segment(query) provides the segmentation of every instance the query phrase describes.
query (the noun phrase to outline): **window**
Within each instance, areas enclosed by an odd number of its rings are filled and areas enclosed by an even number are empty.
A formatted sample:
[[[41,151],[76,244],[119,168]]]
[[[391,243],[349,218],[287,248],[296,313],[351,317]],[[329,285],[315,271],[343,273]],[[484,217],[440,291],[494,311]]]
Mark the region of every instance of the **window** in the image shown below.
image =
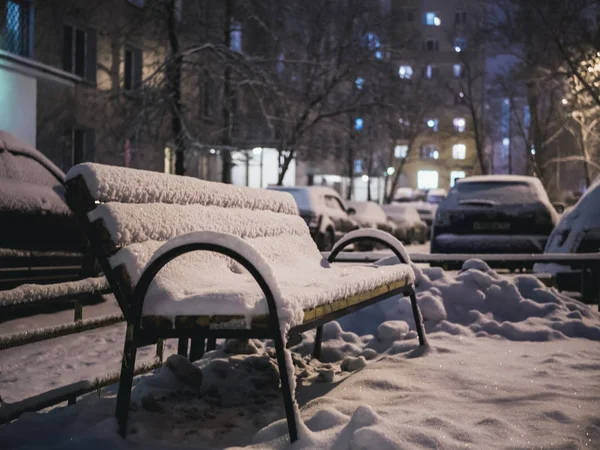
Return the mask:
[[[203,75],[200,82],[201,92],[201,109],[203,117],[208,117],[212,116],[214,107],[212,93],[214,88],[212,79],[208,70],[205,69]]]
[[[464,160],[466,157],[466,145],[464,144],[454,144],[452,148],[452,153],[453,159],[458,160]]]
[[[132,90],[139,89],[142,83],[142,52],[143,51],[131,48],[125,48],[124,75],[124,90]]]
[[[383,59],[383,54],[380,49],[381,45],[380,41],[378,37],[375,33],[369,32],[363,37],[362,41],[362,45],[368,49],[375,52],[373,53],[377,59]]]
[[[467,13],[463,11],[457,11],[455,14],[455,23],[458,24],[466,24],[467,20]]]
[[[424,49],[427,51],[439,51],[439,40],[429,39],[427,39],[424,43]]]
[[[457,179],[464,178],[466,175],[467,174],[463,171],[451,171],[450,178],[450,185],[452,188],[455,184]]]
[[[420,149],[420,159],[423,160],[428,160],[432,159],[436,160],[439,159],[439,151],[437,145],[433,144],[424,144]]]
[[[454,64],[453,67],[453,74],[455,78],[461,78],[463,73],[462,66],[461,64]]]
[[[75,127],[67,130],[65,134],[65,143],[67,156],[71,165],[75,165],[83,162],[95,160],[95,130],[90,128],[80,127]]]
[[[362,77],[358,77],[355,82],[357,89],[362,90],[364,85],[364,79]]]
[[[237,52],[242,52],[242,26],[240,22],[233,19],[231,23],[230,34],[230,49]]]
[[[357,175],[358,174],[363,172],[363,161],[360,159],[354,161],[354,171]]]
[[[455,52],[459,53],[467,49],[467,42],[465,38],[461,37],[457,37],[454,42],[454,46]]]
[[[523,122],[525,127],[529,128],[531,124],[531,117],[529,105],[525,105],[524,107]]]
[[[354,123],[355,130],[359,131],[363,128],[364,122],[362,118],[358,118],[356,119],[355,120],[355,125]]]
[[[399,159],[403,159],[407,157],[408,149],[408,145],[396,145],[394,149],[394,154],[395,158]]]
[[[427,120],[426,124],[428,128],[432,129],[433,131],[437,132],[439,128],[439,120],[434,118],[435,119],[431,119]]]
[[[325,203],[328,208],[339,210],[345,210],[338,198],[334,196],[326,195],[325,198]]]
[[[441,24],[441,20],[437,15],[435,12],[426,12],[424,21],[426,25],[433,26],[440,26]]]
[[[3,48],[7,51],[18,55],[27,57],[31,56],[32,51],[32,33],[33,29],[32,8],[29,2],[21,1],[9,1],[6,2],[6,34]],[[0,44],[3,42],[0,39]]]
[[[64,25],[63,30],[63,67],[65,71],[72,73],[88,80],[94,83],[96,82],[97,60],[96,49],[96,31],[92,29],[86,29],[86,30],[68,25]]]
[[[466,120],[463,118],[454,118],[453,120],[453,124],[456,131],[459,132],[464,132],[466,129]]]
[[[427,65],[426,68],[426,76],[428,79],[437,78],[439,74],[439,72],[438,67],[431,65]]]
[[[413,70],[412,66],[405,65],[401,65],[399,68],[399,77],[403,79],[411,79],[413,74]]]
[[[420,189],[437,189],[439,184],[439,176],[437,171],[433,170],[419,170],[417,176],[417,187]]]

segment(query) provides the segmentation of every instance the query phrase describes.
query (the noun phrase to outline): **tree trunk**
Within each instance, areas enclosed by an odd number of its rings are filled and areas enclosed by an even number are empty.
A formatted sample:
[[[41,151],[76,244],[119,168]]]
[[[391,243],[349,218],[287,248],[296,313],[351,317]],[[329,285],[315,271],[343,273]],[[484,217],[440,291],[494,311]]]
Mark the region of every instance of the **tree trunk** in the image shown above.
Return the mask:
[[[287,154],[287,155],[282,152],[284,161],[280,168],[277,185],[282,187],[283,180],[286,173],[289,168],[289,166],[294,157],[294,151],[288,149]]]
[[[231,146],[231,118],[234,100],[232,95],[231,84],[231,66],[227,60],[224,72],[223,98],[222,109],[223,131],[221,142],[225,148]],[[225,0],[224,46],[230,50],[231,44],[231,22],[233,17],[232,4],[232,0]],[[232,160],[230,150],[226,148],[221,150],[222,168],[222,183],[231,184]]]
[[[415,139],[414,137],[410,139],[408,145],[408,149],[406,155],[406,157],[402,159],[399,166],[395,167],[395,171],[393,177],[391,188],[389,194],[385,191],[384,193],[385,203],[389,204],[393,201],[394,195],[398,187],[401,175],[404,167],[407,161],[411,154],[412,149],[414,144]],[[387,188],[387,181],[386,186]]]
[[[180,53],[180,46],[176,28],[176,0],[170,0],[168,4],[168,13],[167,24],[171,58],[167,66],[169,92],[171,99],[171,122],[172,134],[175,141],[175,152],[176,156],[175,171],[177,175],[185,175],[185,163],[184,159],[185,145],[183,135],[183,125],[181,115],[181,87],[182,59]]]

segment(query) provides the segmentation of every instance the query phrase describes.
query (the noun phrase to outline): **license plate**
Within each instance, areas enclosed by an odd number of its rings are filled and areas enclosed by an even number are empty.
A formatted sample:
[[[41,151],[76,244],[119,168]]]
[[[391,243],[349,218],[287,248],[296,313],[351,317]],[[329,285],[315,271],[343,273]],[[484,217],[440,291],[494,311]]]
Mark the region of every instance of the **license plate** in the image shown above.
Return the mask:
[[[510,230],[510,223],[500,222],[473,222],[473,229],[479,231],[487,230],[494,231],[503,231]]]

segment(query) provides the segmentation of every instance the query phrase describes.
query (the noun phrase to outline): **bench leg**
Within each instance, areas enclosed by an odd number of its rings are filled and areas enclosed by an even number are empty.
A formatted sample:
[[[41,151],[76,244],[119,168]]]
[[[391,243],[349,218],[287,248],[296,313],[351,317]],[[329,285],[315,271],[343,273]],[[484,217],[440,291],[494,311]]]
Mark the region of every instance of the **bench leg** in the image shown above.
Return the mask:
[[[206,338],[202,337],[202,338],[191,338],[190,355],[189,359],[191,363],[200,359],[201,359],[204,354],[204,350]]]
[[[422,324],[422,318],[419,310],[417,304],[416,296],[414,288],[411,288],[409,292],[415,323],[415,324],[419,339],[419,343],[422,347],[426,342],[424,332]]]
[[[207,339],[207,346],[206,350],[208,351],[212,351],[216,349],[216,338],[212,338],[212,337]]]
[[[178,349],[177,351],[178,355],[181,355],[186,357],[187,359],[188,353],[188,339],[186,338],[179,338],[178,343]]]
[[[321,348],[323,336],[323,326],[318,326],[316,329],[315,343],[313,351],[313,357],[316,359],[320,359],[321,355]]]
[[[276,352],[277,361],[279,369],[280,375],[282,392],[287,420],[289,435],[292,443],[298,439],[297,432],[297,427],[292,395],[290,390],[290,386],[286,361],[284,344],[279,330],[277,330],[274,337],[274,341]],[[293,371],[293,364],[291,368]]]
[[[136,327],[132,324],[128,324],[122,360],[122,365],[118,390],[116,409],[116,416],[119,428],[118,432],[125,439],[131,395],[132,383],[134,374],[137,345],[135,341]]]

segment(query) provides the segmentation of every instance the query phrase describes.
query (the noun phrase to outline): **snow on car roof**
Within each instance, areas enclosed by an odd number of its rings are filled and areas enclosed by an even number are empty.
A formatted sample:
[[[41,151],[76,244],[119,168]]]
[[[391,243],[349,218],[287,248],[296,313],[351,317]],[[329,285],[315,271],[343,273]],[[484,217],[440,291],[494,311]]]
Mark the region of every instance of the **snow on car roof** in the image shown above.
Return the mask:
[[[506,183],[515,182],[534,183],[540,179],[531,176],[513,175],[497,175],[483,175],[471,176],[463,178],[457,179],[456,182],[458,184],[462,184],[472,182],[508,182]]]
[[[65,176],[61,169],[60,169],[45,156],[41,152],[30,146],[13,135],[0,129],[0,149],[4,149],[12,153],[27,156],[37,161],[41,164],[57,178],[62,183],[64,184]]]

